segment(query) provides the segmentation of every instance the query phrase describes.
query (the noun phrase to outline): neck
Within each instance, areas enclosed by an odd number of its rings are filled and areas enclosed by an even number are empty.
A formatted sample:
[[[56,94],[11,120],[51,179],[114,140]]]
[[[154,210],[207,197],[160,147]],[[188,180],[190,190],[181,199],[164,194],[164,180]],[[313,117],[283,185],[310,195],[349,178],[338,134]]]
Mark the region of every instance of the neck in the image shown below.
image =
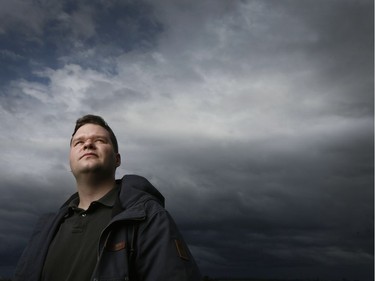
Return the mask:
[[[114,176],[106,178],[99,178],[95,177],[95,178],[87,176],[83,176],[77,179],[77,188],[80,200],[78,207],[86,210],[90,205],[93,201],[97,201],[101,198],[112,189],[115,185],[115,178]]]

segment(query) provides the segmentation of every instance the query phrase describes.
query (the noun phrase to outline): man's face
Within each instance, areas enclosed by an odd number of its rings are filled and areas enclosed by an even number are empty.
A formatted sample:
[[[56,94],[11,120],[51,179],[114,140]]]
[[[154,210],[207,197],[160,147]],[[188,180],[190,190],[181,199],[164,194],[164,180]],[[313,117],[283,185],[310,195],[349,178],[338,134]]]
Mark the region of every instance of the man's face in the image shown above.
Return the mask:
[[[121,163],[119,154],[114,151],[113,145],[110,139],[110,136],[107,130],[100,126],[95,124],[86,124],[79,128],[72,139],[70,151],[70,166],[73,173],[76,178],[82,174],[93,173],[104,173],[104,175],[114,175],[115,170]]]

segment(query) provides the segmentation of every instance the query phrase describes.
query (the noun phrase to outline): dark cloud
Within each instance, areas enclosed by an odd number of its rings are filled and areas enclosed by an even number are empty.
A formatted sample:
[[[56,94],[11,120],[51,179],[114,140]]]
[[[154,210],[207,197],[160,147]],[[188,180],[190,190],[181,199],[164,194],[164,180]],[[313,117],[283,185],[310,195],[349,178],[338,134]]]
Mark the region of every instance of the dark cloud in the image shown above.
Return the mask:
[[[287,271],[304,269],[306,274],[312,276],[318,267],[323,271],[340,273],[339,266],[356,267],[361,268],[372,263],[373,236],[373,223],[372,208],[373,204],[372,173],[373,161],[371,132],[364,133],[360,127],[348,138],[348,132],[338,135],[332,135],[320,140],[321,136],[313,134],[299,138],[269,140],[265,142],[222,144],[212,142],[182,145],[180,141],[171,141],[167,148],[155,156],[152,164],[158,167],[154,175],[170,175],[160,185],[167,196],[167,206],[177,217],[191,244],[207,253],[198,256],[212,255],[216,261],[199,260],[208,268],[215,272],[216,276],[228,276],[228,272],[234,268],[239,276],[252,271],[252,276],[285,277],[297,277],[301,275]],[[355,273],[348,270],[345,276],[355,278]],[[369,270],[360,277],[367,278]]]
[[[78,3],[71,1],[60,2],[52,1],[33,1],[33,5],[19,1],[7,1],[4,6],[0,23],[0,42],[1,46],[0,61],[3,66],[0,75],[1,82],[5,83],[13,79],[22,78],[37,80],[38,76],[33,74],[33,70],[47,67],[55,68],[68,63],[77,63],[87,68],[99,69],[108,73],[116,73],[115,57],[123,53],[134,50],[143,51],[154,47],[157,36],[163,29],[162,25],[153,17],[152,7],[144,2],[120,1],[85,1]],[[20,16],[21,11],[25,16]]]

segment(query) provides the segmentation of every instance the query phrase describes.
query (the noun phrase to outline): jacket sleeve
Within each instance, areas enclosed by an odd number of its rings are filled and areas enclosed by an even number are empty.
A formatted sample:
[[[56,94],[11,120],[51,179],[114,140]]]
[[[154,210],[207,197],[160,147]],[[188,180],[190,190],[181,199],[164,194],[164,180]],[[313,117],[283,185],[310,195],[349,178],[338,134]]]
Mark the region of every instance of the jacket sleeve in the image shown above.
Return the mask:
[[[34,228],[33,233],[30,238],[28,243],[21,256],[19,260],[12,280],[17,281],[24,281],[26,280],[31,281],[35,281],[39,280],[39,276],[43,266],[43,259],[48,247],[47,248],[48,243],[45,241],[47,240],[52,220],[55,216],[55,214],[47,214],[41,217],[40,217]]]
[[[135,264],[137,273],[139,280],[148,281],[198,281],[202,280],[199,270],[186,244],[170,214],[164,209],[160,209],[148,218],[145,224],[140,226],[138,234],[136,259]]]

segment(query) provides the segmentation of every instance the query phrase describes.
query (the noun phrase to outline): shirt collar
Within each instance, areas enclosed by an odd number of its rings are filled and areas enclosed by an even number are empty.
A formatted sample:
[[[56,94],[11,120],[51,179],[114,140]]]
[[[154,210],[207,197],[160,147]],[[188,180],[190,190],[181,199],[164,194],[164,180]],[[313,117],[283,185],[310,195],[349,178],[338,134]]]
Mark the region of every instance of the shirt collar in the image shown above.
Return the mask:
[[[93,202],[97,202],[105,206],[109,207],[113,207],[116,201],[116,199],[118,196],[119,187],[117,186],[116,186],[113,188],[105,195],[100,199]]]
[[[93,203],[95,204],[99,203],[100,204],[109,207],[113,207],[116,201],[116,199],[118,195],[119,189],[119,185],[116,184],[114,188],[113,188],[108,192],[101,198],[99,200],[93,201],[90,205],[90,207]],[[79,203],[80,201],[78,196],[77,198],[75,198],[69,203],[69,207],[74,209],[78,208]]]

